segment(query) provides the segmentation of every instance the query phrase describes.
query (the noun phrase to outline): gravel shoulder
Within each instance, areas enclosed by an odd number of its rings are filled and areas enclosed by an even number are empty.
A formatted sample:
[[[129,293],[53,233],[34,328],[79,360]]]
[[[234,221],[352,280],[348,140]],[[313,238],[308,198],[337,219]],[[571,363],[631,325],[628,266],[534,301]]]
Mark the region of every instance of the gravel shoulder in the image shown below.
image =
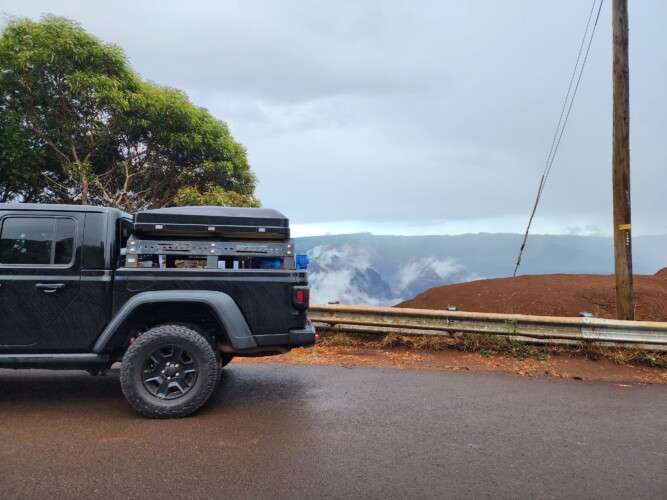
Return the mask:
[[[240,364],[285,364],[339,366],[360,366],[447,371],[466,371],[486,373],[507,373],[522,377],[539,378],[543,377],[564,379],[605,381],[623,384],[667,384],[667,369],[616,364],[606,359],[593,360],[585,357],[567,354],[557,355],[548,355],[543,359],[527,358],[523,359],[495,354],[490,355],[446,349],[441,351],[427,351],[402,348],[370,348],[342,346],[327,346],[317,345],[308,349],[295,349],[284,355],[258,358],[236,358],[233,363]]]

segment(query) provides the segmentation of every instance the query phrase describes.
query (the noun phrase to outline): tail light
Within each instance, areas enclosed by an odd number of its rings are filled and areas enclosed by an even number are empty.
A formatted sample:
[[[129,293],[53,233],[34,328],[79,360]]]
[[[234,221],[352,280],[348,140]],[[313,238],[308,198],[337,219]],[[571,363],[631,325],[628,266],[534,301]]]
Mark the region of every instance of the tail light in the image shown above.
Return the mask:
[[[295,308],[301,310],[306,310],[309,306],[309,297],[310,293],[309,287],[305,286],[292,287],[292,302]]]

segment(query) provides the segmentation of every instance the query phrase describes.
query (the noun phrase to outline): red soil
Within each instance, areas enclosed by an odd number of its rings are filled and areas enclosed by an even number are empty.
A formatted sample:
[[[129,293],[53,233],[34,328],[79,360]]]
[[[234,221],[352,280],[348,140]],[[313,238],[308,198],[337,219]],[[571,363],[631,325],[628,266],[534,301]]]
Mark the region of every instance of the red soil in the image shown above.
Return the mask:
[[[626,389],[632,384],[641,384],[652,383],[667,384],[667,370],[639,366],[619,365],[605,359],[593,361],[582,356],[575,356],[563,353],[559,355],[549,355],[543,360],[531,358],[521,359],[499,355],[491,356],[473,352],[464,352],[453,350],[435,351],[418,351],[402,348],[389,348],[385,349],[357,347],[317,345],[313,348],[295,349],[284,355],[252,358],[235,358],[232,364],[283,364],[317,365],[368,366],[407,369],[421,369],[450,371],[499,372],[511,373],[527,377],[551,377],[582,380],[601,380],[620,383],[619,387]]]
[[[458,310],[469,311],[526,314],[556,316],[575,316],[584,311],[592,313],[596,317],[615,318],[615,285],[613,276],[601,275],[561,275],[529,275],[512,278],[481,280],[432,288],[397,306],[400,307],[430,309],[445,309],[450,305],[456,306]],[[652,276],[635,276],[636,320],[667,321],[667,267]]]

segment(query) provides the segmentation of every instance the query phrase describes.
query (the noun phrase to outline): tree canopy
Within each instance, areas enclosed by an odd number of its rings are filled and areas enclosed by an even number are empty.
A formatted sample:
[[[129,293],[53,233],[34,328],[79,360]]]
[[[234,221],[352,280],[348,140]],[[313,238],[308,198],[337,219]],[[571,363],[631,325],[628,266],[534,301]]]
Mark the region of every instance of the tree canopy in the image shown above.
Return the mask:
[[[0,200],[74,202],[110,205],[130,210],[177,204],[214,204],[259,206],[254,194],[256,180],[249,166],[245,149],[233,139],[226,124],[212,116],[206,109],[194,106],[182,92],[143,81],[132,71],[122,51],[116,46],[102,43],[73,21],[47,15],[38,22],[24,19],[11,20],[0,36]]]

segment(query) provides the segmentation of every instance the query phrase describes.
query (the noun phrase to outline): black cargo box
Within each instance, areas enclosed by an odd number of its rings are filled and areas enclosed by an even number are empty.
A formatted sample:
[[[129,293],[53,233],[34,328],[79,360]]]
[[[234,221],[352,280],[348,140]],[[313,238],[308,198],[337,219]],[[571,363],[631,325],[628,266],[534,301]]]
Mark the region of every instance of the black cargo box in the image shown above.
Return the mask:
[[[202,237],[219,237],[237,239],[260,239],[283,240],[290,238],[289,221],[283,214],[275,210],[260,208],[247,208],[208,206],[194,206],[192,207],[177,207],[147,210],[136,212],[134,220],[134,232],[151,236]]]

